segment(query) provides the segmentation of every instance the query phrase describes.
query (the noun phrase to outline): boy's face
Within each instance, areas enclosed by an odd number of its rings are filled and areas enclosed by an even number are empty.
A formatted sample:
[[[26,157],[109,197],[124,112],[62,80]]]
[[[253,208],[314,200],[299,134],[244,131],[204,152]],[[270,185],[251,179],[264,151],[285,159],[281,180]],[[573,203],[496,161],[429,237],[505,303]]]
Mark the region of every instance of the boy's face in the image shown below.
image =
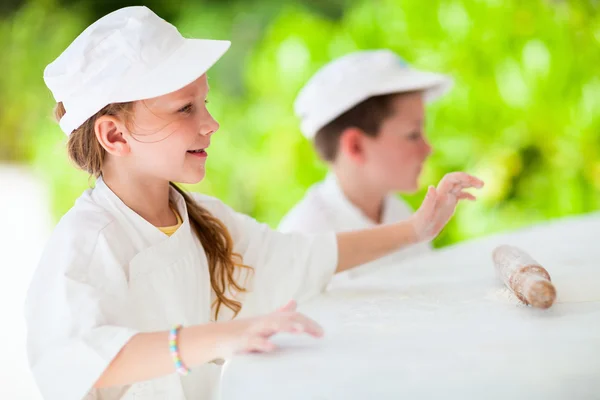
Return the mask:
[[[383,122],[377,137],[364,137],[364,168],[369,179],[384,191],[415,192],[418,188],[418,179],[425,161],[431,152],[431,148],[426,139],[424,130],[425,114],[425,107],[422,93],[416,92],[398,96],[393,100],[392,105],[393,113]]]

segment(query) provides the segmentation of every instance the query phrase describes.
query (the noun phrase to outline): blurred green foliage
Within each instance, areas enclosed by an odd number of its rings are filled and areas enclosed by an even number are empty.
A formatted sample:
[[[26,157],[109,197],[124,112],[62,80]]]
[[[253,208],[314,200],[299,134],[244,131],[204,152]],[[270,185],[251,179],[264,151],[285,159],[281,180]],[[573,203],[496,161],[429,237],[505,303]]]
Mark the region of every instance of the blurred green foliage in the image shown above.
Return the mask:
[[[211,93],[209,106],[222,126],[211,144],[207,180],[190,188],[214,195],[241,211],[275,227],[282,215],[327,171],[302,136],[291,108],[296,93],[314,71],[331,59],[357,49],[389,47],[417,67],[453,74],[457,84],[450,94],[428,108],[428,134],[435,149],[422,176],[423,187],[436,182],[447,172],[460,169],[483,177],[487,184],[477,203],[461,206],[453,220],[435,243],[439,246],[540,221],[600,208],[600,75],[600,7],[597,1],[503,0],[446,0],[272,1],[180,1],[147,3],[189,36],[232,39],[231,51],[210,71]],[[52,194],[53,210],[57,218],[72,206],[74,199],[90,184],[87,176],[71,167],[65,154],[65,138],[51,117],[53,101],[41,78],[43,70],[85,26],[106,12],[131,3],[42,0],[30,0],[0,19],[0,46],[5,72],[0,75],[0,160],[31,163],[47,181]],[[416,208],[424,193],[404,197]]]

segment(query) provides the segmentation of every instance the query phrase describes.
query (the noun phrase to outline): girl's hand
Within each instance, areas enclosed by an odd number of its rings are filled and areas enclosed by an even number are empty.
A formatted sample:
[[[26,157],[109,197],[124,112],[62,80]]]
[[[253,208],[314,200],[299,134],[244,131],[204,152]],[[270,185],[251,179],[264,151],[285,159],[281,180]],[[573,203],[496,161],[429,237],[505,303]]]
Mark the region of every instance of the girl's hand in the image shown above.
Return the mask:
[[[315,337],[319,337],[323,336],[323,330],[317,323],[300,313],[296,312],[296,301],[290,301],[287,305],[272,313],[262,316],[232,321],[224,324],[228,325],[226,335],[223,351],[223,357],[226,358],[236,353],[263,352],[268,352],[273,351],[276,347],[269,339],[274,335],[281,332],[296,333],[305,333]]]
[[[453,172],[444,176],[436,188],[432,186],[429,187],[425,198],[419,209],[411,216],[410,221],[414,229],[416,242],[420,242],[430,240],[437,236],[453,215],[459,201],[465,199],[474,201],[476,198],[472,194],[462,191],[468,188],[481,188],[485,184],[480,179],[462,172]]]

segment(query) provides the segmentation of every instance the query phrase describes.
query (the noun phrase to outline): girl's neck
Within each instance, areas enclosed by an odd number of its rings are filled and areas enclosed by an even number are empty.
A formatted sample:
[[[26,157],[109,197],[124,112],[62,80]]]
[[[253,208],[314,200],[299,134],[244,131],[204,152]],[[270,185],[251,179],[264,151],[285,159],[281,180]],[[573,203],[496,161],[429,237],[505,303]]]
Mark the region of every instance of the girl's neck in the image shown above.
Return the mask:
[[[104,182],[121,200],[127,206],[151,224],[157,227],[173,226],[177,224],[177,219],[169,203],[169,195],[170,189],[168,181],[141,179],[130,174],[117,174],[108,169],[103,171],[102,176]]]

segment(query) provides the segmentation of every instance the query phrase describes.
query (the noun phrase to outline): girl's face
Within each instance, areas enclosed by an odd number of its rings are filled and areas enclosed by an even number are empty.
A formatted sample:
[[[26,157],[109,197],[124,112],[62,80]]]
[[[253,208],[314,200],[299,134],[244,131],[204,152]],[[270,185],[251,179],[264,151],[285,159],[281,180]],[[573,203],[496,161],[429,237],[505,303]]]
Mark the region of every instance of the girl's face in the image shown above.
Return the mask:
[[[181,89],[171,93],[154,98],[137,101],[133,104],[132,115],[129,124],[119,124],[120,135],[125,151],[121,155],[124,162],[118,165],[139,177],[193,184],[201,181],[205,175],[205,165],[208,154],[206,150],[209,146],[212,134],[218,130],[219,125],[213,118],[206,108],[207,96],[209,90],[206,75],[202,75],[200,78]]]

